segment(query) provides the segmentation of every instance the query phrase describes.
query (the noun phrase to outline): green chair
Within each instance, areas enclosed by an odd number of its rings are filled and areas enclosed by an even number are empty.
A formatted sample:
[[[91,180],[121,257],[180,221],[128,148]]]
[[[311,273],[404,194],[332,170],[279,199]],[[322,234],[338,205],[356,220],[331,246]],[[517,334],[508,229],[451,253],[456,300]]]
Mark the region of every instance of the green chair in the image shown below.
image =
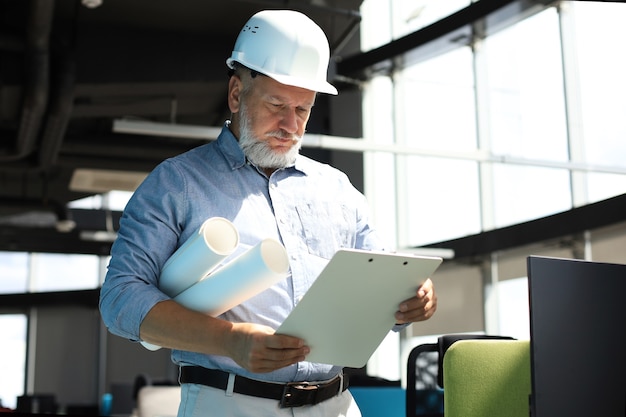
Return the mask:
[[[496,335],[466,334],[449,334],[438,337],[437,343],[428,343],[416,346],[410,352],[407,363],[407,386],[405,403],[406,417],[443,417],[443,387],[443,357],[451,345],[461,340],[476,339],[498,339],[515,340],[511,337]]]
[[[526,340],[463,340],[455,343],[448,349],[443,359],[443,377],[445,389],[444,402],[444,417],[529,417],[529,399],[531,389],[530,341]]]

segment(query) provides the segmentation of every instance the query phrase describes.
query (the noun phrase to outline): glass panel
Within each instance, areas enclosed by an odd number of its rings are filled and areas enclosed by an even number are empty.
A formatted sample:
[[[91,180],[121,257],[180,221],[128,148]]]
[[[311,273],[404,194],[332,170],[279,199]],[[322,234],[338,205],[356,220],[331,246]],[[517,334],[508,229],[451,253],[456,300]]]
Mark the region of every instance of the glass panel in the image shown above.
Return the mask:
[[[626,167],[626,101],[626,55],[623,51],[623,41],[626,37],[626,27],[623,23],[626,18],[626,4],[617,2],[570,2],[574,15],[575,41],[580,87],[580,100],[582,115],[581,125],[584,139],[584,156],[587,162],[591,164]],[[626,192],[626,175],[596,174],[589,174],[587,183],[590,202],[618,195]]]
[[[448,0],[444,1],[436,0],[363,0],[360,9],[362,17],[361,28],[361,43],[363,50],[367,51],[383,45],[389,42],[393,39],[397,39],[416,31],[466,7],[470,4],[470,0]]]
[[[626,193],[626,175],[595,173],[589,173],[587,176],[588,194],[589,202],[596,202]]]
[[[24,293],[27,289],[28,265],[28,254],[23,252],[0,252],[0,293],[10,294],[11,293]]]
[[[471,49],[460,48],[449,53],[407,68],[402,73],[396,86],[399,114],[398,142],[413,148],[453,152],[476,150],[475,101]],[[400,228],[408,230],[405,245],[420,245],[480,232],[480,197],[477,164],[473,161],[411,156],[406,158],[406,190],[400,190],[405,196],[407,207]]]
[[[417,148],[457,151],[476,150],[475,100],[472,61],[472,54],[470,48],[464,47],[438,57],[407,68],[403,72],[397,94],[402,98],[398,107],[404,121],[402,131],[405,137],[402,142]]]
[[[34,257],[32,276],[31,291],[59,291],[97,288],[99,284],[99,258],[94,255],[62,254],[55,254],[39,253],[31,255]]]
[[[528,288],[528,282],[526,277],[498,282],[497,286],[499,310],[499,334],[514,337],[521,340],[526,340],[530,339],[530,334]]]
[[[486,78],[489,92],[490,132],[492,150],[495,154],[558,161],[567,161],[569,156],[567,139],[558,17],[554,8],[551,8],[486,39],[485,44],[485,53],[488,74]]]
[[[581,85],[581,103],[583,107],[583,115],[582,126],[585,132],[587,161],[593,164],[602,164],[626,166],[624,155],[626,155],[626,104],[626,55],[624,51],[623,41],[626,37],[626,4],[620,3],[572,2],[575,12],[576,44],[576,51],[578,58],[578,68]]]
[[[23,395],[25,383],[26,345],[27,321],[25,315],[10,315],[0,315],[0,351],[0,396],[0,405],[7,408],[14,409],[16,408],[17,397]]]
[[[450,239],[480,232],[480,199],[477,163],[470,161],[462,161],[447,159],[409,157],[406,164],[407,168],[406,172],[408,185],[409,207],[406,222],[409,232],[409,245],[416,246]]]
[[[105,208],[116,211],[122,211],[134,192],[118,191],[112,191],[105,194],[92,196],[70,202],[68,206],[72,208],[89,209],[98,209]]]
[[[571,208],[570,178],[568,170],[531,167],[501,164],[494,164],[495,227],[503,227],[568,210]]]
[[[102,207],[102,203],[103,199],[102,195],[94,195],[87,197],[83,198],[69,202],[68,207],[72,208],[81,209],[98,209]]]
[[[390,31],[391,33],[390,9],[389,0],[364,0],[361,5],[360,10],[362,16],[362,20],[360,24],[360,35],[361,47],[363,51],[374,49],[388,43],[391,39]]]
[[[364,167],[365,193],[371,208],[371,218],[387,247],[395,248],[397,243],[396,229],[397,219],[396,214],[395,157],[392,153],[380,152],[364,152]],[[395,139],[390,128],[393,124],[392,105],[393,85],[389,77],[378,76],[367,82],[367,88],[364,92],[363,109],[363,124],[364,134],[368,141],[383,144],[392,144]]]
[[[107,208],[111,210],[123,211],[128,201],[132,196],[134,192],[122,191],[112,191],[108,193]]]
[[[470,0],[393,0],[390,4],[392,10],[394,22],[394,32],[393,37],[396,39],[416,31],[437,21],[466,7],[470,4]]]

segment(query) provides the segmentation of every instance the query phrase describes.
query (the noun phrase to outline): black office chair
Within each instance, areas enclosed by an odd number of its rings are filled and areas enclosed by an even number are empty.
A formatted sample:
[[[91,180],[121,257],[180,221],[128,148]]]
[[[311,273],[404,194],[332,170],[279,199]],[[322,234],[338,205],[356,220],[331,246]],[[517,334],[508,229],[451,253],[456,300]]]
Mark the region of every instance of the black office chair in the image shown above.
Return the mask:
[[[453,334],[439,337],[437,343],[422,344],[415,347],[411,350],[407,362],[406,416],[407,417],[443,417],[443,357],[448,348],[456,341],[470,339],[504,339],[515,340],[511,337],[491,335]]]

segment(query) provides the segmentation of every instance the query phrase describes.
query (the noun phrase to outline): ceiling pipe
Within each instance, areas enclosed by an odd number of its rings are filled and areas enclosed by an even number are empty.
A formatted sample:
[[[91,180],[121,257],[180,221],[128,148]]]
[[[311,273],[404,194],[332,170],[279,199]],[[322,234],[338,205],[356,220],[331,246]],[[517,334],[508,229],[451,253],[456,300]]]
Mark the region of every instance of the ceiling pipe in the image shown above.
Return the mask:
[[[28,156],[34,151],[47,107],[49,84],[49,48],[54,4],[54,0],[31,0],[30,5],[30,12],[28,18],[26,34],[26,41],[24,51],[25,79],[23,104],[14,153],[0,154],[0,162],[21,160]]]
[[[70,47],[63,45],[63,50],[55,56],[59,58],[52,72],[53,81],[52,86],[52,97],[46,118],[41,140],[41,146],[39,150],[38,161],[41,169],[46,170],[52,167],[57,163],[59,152],[65,136],[73,108],[75,79],[75,61]]]

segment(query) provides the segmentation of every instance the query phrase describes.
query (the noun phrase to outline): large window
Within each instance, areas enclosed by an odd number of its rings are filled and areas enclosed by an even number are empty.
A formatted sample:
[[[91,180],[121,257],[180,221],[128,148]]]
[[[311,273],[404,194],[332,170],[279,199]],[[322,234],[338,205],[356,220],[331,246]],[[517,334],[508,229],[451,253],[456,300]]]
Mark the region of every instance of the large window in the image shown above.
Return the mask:
[[[35,253],[31,254],[19,252],[0,252],[0,294],[6,294],[19,293],[93,289],[99,286],[101,274],[101,264],[99,256],[90,255]]]
[[[484,40],[483,51],[485,55],[487,76],[483,78],[487,84],[479,87],[488,90],[488,108],[478,110],[489,112],[485,116],[489,121],[489,131],[484,133],[489,135],[492,152],[497,155],[562,162],[568,160],[568,149],[562,63],[559,36],[559,25],[558,16],[554,8],[550,8]]]
[[[92,255],[62,254],[40,254],[32,254],[33,259],[32,264],[31,285],[32,291],[58,291],[88,289],[93,289],[99,287],[100,277],[99,268],[100,262],[99,257]]]
[[[26,345],[27,319],[25,314],[6,313],[0,315],[0,365],[0,406],[15,409],[17,397],[24,393],[24,383],[26,360]],[[29,258],[27,253],[14,253],[0,252],[0,293],[6,293],[13,294],[26,292],[28,284],[28,266]]]
[[[623,52],[623,46],[620,41],[626,38],[626,28],[623,23],[626,18],[626,4],[608,2],[600,4],[593,2],[578,2],[568,2],[565,9],[572,22],[569,34],[572,44],[572,60],[576,65],[575,77],[580,87],[579,93],[580,116],[578,125],[581,131],[582,140],[579,158],[589,164],[596,166],[607,166],[622,170],[621,174],[606,172],[590,172],[587,177],[588,197],[589,201],[596,201],[626,192],[626,171],[624,155],[626,155],[626,120],[623,116],[626,112],[626,56]]]
[[[0,252],[0,293],[23,293],[27,291],[28,287],[28,269],[29,255],[26,253]]]
[[[102,266],[99,257],[91,255],[29,253],[9,252],[0,252],[0,294],[14,294],[19,293],[94,289],[99,286]],[[25,311],[19,315],[12,312],[0,312],[0,374],[0,398],[2,407],[15,408],[17,397],[24,394],[26,369],[28,315],[30,311]]]
[[[497,289],[499,302],[498,304],[499,324],[498,334],[514,337],[521,340],[528,340],[530,337],[530,324],[528,311],[529,307],[528,288],[528,280],[525,276],[521,278],[509,279],[498,283]]]
[[[23,395],[24,391],[26,356],[26,340],[27,324],[26,315],[20,314],[0,314],[0,347],[0,376],[0,406],[13,409],[16,407],[17,397]]]
[[[451,158],[418,155],[398,157],[398,177],[403,179],[400,200],[406,209],[399,212],[406,226],[399,246],[413,246],[480,232],[479,172],[477,163],[472,160],[452,157],[463,152],[473,152],[477,150],[475,94],[471,48],[465,47],[408,68],[397,77],[396,102],[397,142],[415,149],[422,149],[426,155],[429,151],[450,153]]]
[[[394,0],[389,3],[393,24],[393,38],[396,39],[429,25],[465,7],[470,4],[471,0],[449,0],[443,1],[421,0]]]
[[[544,168],[533,164],[534,160],[550,162],[566,162],[569,157],[565,100],[558,17],[556,9],[550,8],[484,40],[483,50],[486,66],[487,76],[482,78],[486,85],[477,86],[486,90],[488,99],[486,108],[479,109],[479,116],[487,121],[486,142],[491,153],[519,163],[493,164],[493,183],[485,185],[493,187],[493,227],[502,227],[566,210],[571,207],[571,189],[569,171],[564,169]]]
[[[626,36],[626,5],[622,2],[563,2],[510,19],[493,31],[477,32],[475,39],[464,39],[456,49],[443,51],[438,55],[430,48],[411,51],[409,60],[396,59],[387,73],[378,72],[364,90],[364,136],[381,144],[390,144],[390,154],[366,153],[366,193],[374,208],[374,222],[386,231],[393,222],[395,244],[401,248],[448,240],[539,218],[626,192],[626,87],[626,61],[622,41]],[[436,9],[449,6],[448,15],[471,2],[364,0],[362,49],[368,50],[432,23],[427,16]],[[527,324],[517,322],[518,312],[527,308],[523,280],[501,283],[500,306],[487,308],[500,316],[500,328],[509,333],[523,335],[528,333]],[[498,265],[495,257],[485,263]],[[420,50],[429,51],[420,58]]]
[[[482,39],[478,38],[447,53],[397,69],[387,75],[391,82],[392,93],[376,94],[377,87],[366,94],[366,108],[377,107],[381,112],[369,111],[364,136],[409,148],[412,152],[396,153],[393,161],[380,159],[380,173],[390,180],[388,168],[393,167],[395,187],[374,178],[366,187],[375,197],[395,190],[397,206],[389,205],[386,213],[381,207],[374,211],[384,225],[395,218],[396,243],[400,248],[449,239],[530,220],[570,209],[574,205],[584,204],[626,192],[626,163],[622,155],[626,154],[626,121],[621,115],[626,114],[626,58],[619,40],[626,36],[622,23],[626,15],[626,5],[621,3],[565,2],[527,17]],[[379,39],[396,37],[418,20],[435,2],[376,2],[365,0],[364,5],[364,32],[374,31]],[[373,24],[382,13],[388,15],[388,25]],[[414,10],[405,21],[397,17],[401,11]],[[378,170],[375,159],[370,158],[368,169]],[[382,109],[395,109],[391,121]],[[387,137],[380,139],[381,126],[386,126]],[[459,2],[449,6],[454,10],[464,6]],[[368,45],[365,37],[364,49],[375,47],[376,43]],[[374,187],[387,187],[379,191]]]

